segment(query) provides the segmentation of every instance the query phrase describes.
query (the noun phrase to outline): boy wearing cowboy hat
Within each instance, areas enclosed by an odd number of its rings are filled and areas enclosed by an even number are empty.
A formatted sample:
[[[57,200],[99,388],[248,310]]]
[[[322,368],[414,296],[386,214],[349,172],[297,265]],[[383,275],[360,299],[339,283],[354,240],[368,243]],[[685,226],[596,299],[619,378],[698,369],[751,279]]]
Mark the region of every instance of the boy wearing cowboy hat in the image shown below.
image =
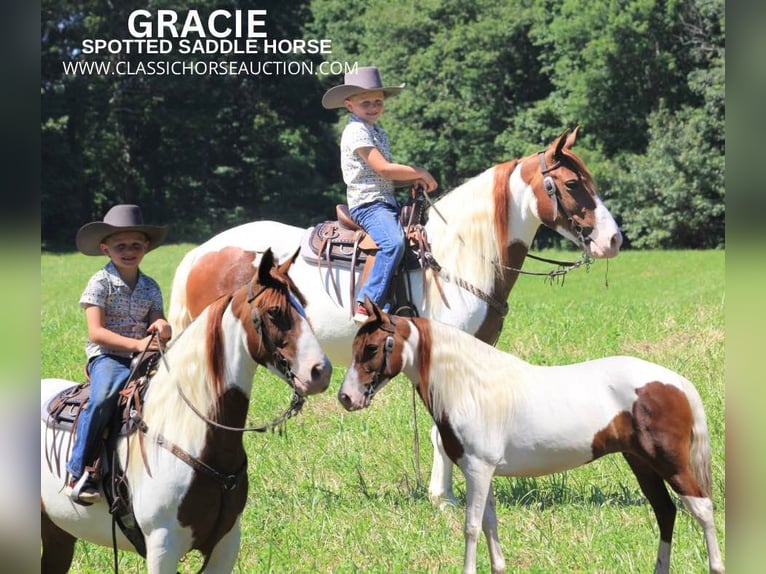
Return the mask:
[[[91,256],[105,255],[110,261],[90,279],[80,299],[80,304],[85,310],[88,332],[86,350],[91,387],[89,400],[79,415],[73,448],[67,467],[70,477],[67,493],[73,501],[87,506],[100,498],[100,493],[91,476],[93,469],[88,467],[97,456],[101,437],[115,410],[119,393],[128,378],[132,355],[145,350],[159,350],[155,332],[163,344],[171,338],[171,329],[164,317],[162,295],[158,283],[140,271],[139,266],[145,254],[163,242],[169,229],[165,226],[145,225],[141,210],[137,205],[122,205],[113,206],[100,222],[89,223],[80,228],[76,237],[76,245],[83,254]]]
[[[329,89],[323,96],[322,105],[327,109],[345,108],[351,113],[341,138],[341,165],[344,181],[347,186],[347,201],[352,219],[370,235],[379,248],[368,279],[358,294],[355,321],[364,322],[368,316],[362,301],[366,295],[379,306],[387,311],[386,298],[390,281],[404,253],[404,236],[398,217],[400,206],[394,194],[394,186],[411,185],[422,188],[429,192],[437,188],[437,182],[429,172],[422,168],[392,162],[387,133],[377,124],[384,110],[384,99],[398,94],[406,85],[384,87],[377,67],[360,67],[344,75],[344,84]]]

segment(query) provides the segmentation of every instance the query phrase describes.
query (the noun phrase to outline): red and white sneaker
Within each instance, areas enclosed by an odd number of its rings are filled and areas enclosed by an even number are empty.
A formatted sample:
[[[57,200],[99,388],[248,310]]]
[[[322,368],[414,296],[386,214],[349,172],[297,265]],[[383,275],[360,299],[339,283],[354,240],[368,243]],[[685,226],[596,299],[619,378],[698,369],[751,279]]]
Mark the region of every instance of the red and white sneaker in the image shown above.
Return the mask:
[[[366,308],[360,302],[357,306],[353,319],[356,323],[364,323],[370,317]]]

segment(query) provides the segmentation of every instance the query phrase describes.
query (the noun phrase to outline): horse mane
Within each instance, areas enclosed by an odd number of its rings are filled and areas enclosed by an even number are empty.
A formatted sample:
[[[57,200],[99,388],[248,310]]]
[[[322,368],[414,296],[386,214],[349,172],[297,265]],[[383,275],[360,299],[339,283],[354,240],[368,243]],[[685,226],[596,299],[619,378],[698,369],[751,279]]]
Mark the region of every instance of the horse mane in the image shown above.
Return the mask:
[[[469,281],[478,288],[487,291],[491,290],[502,265],[507,265],[510,219],[510,176],[520,160],[512,160],[492,167],[449,192],[434,203],[438,213],[430,213],[428,226],[432,236],[439,235],[439,241],[432,244],[433,254],[437,262],[452,273]],[[439,305],[441,300],[432,281],[432,287],[429,296],[432,306]],[[494,224],[487,225],[488,220]]]
[[[207,416],[215,416],[219,397],[225,383],[226,370],[222,319],[233,295],[228,295],[218,299],[209,306],[185,329],[173,338],[165,353],[165,359],[159,363],[158,369],[152,380],[144,407],[143,417],[149,428],[149,434],[153,436],[160,435],[186,449],[204,443],[208,425],[194,413],[181,397],[178,388],[182,389],[184,394],[195,407]],[[137,449],[140,441],[131,441],[130,465],[143,465],[142,456]]]
[[[514,414],[514,407],[522,398],[514,381],[533,376],[530,364],[515,356],[504,353],[466,333],[457,329],[447,327],[436,321],[430,321],[430,350],[428,384],[433,416],[437,420],[456,412],[480,415],[488,427],[510,421]]]
[[[222,326],[222,321],[225,309],[232,300],[233,294],[216,299],[209,307],[208,311],[206,344],[206,352],[211,394],[215,397],[220,396],[224,389],[225,354],[223,350],[224,340]],[[216,404],[215,400],[211,405],[214,410]],[[218,413],[213,412],[209,414],[214,416]]]
[[[509,232],[510,176],[518,163],[518,160],[512,160],[495,166],[493,186],[493,201],[495,208],[494,225],[496,230],[497,238],[498,260],[501,265],[509,265],[511,261],[508,261],[509,253],[506,247],[509,243],[508,230]]]

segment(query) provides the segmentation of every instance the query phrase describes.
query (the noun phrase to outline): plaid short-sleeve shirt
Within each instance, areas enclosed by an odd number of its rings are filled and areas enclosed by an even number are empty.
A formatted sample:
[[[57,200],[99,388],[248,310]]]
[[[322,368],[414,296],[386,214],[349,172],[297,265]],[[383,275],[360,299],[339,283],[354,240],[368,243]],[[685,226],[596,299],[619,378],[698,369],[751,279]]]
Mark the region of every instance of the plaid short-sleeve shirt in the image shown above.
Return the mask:
[[[92,276],[80,298],[80,306],[84,308],[88,305],[96,305],[104,310],[105,327],[111,331],[124,336],[139,339],[147,336],[150,314],[154,311],[163,312],[163,300],[160,288],[156,281],[139,271],[138,281],[133,291],[122,279],[112,261]],[[120,352],[96,344],[89,340],[86,346],[86,352],[88,359],[98,355],[109,354],[129,357],[130,353]]]
[[[381,127],[367,123],[354,114],[352,114],[342,134],[340,147],[341,153],[341,167],[344,181],[347,186],[347,202],[350,209],[375,201],[384,201],[396,207],[397,203],[394,193],[394,182],[384,178],[372,169],[357,152],[358,148],[373,147],[378,149],[387,161],[391,161],[391,156],[387,134]]]

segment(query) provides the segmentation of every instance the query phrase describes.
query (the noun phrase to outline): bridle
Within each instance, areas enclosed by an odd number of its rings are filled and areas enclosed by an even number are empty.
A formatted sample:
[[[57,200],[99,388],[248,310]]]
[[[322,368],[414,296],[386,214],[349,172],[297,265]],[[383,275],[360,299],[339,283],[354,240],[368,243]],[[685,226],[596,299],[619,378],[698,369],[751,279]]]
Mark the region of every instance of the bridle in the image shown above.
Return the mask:
[[[549,167],[546,164],[544,151],[539,151],[538,156],[543,177],[543,186],[547,194],[554,203],[554,221],[556,218],[556,208],[564,214],[575,233],[576,236],[581,245],[585,245],[591,242],[590,233],[583,235],[583,227],[574,217],[564,204],[561,198],[561,194],[553,178],[547,174],[563,165],[558,161]]]
[[[365,390],[363,395],[369,404],[374,396],[386,381],[382,380],[388,367],[388,363],[395,344],[394,335],[396,328],[396,323],[393,316],[389,316],[390,325],[386,324],[381,324],[378,328],[390,334],[386,336],[383,347],[384,349],[384,356],[379,369],[372,373],[371,381]]]
[[[291,402],[283,413],[269,423],[248,427],[233,427],[219,423],[206,416],[195,407],[184,393],[180,385],[176,386],[181,397],[187,405],[195,414],[209,425],[219,429],[235,432],[264,432],[278,428],[291,418],[300,412],[307,398],[297,393],[295,382],[298,378],[292,369],[289,362],[284,356],[276,345],[267,337],[263,327],[263,321],[257,308],[253,308],[251,312],[251,319],[255,328],[260,333],[261,339],[274,358],[274,365],[283,376],[287,384],[293,391]],[[262,285],[258,291],[254,293],[252,283],[248,285],[248,296],[247,303],[251,304],[268,288]],[[301,316],[306,317],[305,311],[295,296],[290,294],[288,298],[289,303]]]

